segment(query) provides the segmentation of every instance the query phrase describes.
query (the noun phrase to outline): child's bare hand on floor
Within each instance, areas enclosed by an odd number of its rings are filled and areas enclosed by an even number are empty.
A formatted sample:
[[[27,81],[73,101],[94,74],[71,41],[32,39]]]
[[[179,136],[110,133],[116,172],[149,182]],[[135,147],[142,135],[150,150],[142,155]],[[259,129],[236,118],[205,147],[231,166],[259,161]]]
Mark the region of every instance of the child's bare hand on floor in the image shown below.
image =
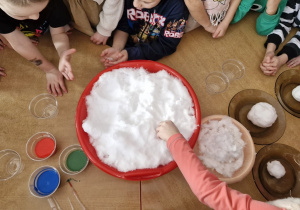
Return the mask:
[[[47,85],[47,89],[49,93],[54,95],[57,96],[61,96],[64,94],[62,93],[67,93],[67,90],[65,86],[62,73],[56,69],[52,69],[52,70],[46,73]]]
[[[287,66],[290,68],[293,68],[299,65],[300,65],[300,56],[299,56],[297,57],[296,57],[287,62]]]
[[[91,36],[90,40],[95,44],[99,45],[101,44],[106,45],[106,43],[109,37],[107,36],[101,35],[100,33],[96,32]]]
[[[168,120],[166,121],[160,122],[159,125],[156,130],[157,134],[158,137],[165,141],[168,141],[169,138],[175,134],[176,134],[180,133],[178,129],[172,121]]]
[[[61,57],[59,63],[59,70],[67,80],[73,80],[74,78],[74,76],[72,72],[72,68],[70,63],[71,57],[72,54],[76,52],[76,49],[72,48],[65,51],[61,54]]]
[[[226,33],[228,26],[228,25],[223,22],[221,22],[217,27],[215,32],[213,33],[212,37],[215,38],[219,38],[223,37]]]
[[[5,69],[1,67],[0,68],[0,77],[3,76],[5,77],[6,76]]]

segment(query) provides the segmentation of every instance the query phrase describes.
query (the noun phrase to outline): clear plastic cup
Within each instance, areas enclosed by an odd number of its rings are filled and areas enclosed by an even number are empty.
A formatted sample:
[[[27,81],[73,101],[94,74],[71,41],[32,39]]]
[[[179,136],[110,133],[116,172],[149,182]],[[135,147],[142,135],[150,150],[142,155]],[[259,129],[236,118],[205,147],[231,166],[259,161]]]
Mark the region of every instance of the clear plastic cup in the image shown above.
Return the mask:
[[[4,181],[9,179],[21,172],[22,168],[22,164],[20,155],[15,151],[14,150],[6,149],[0,151],[0,181]]]
[[[72,145],[64,149],[60,155],[59,160],[59,164],[62,171],[67,174],[72,175],[78,174],[84,170],[87,166],[89,162],[89,160],[83,151],[80,145],[76,144],[74,145]]]
[[[207,91],[211,94],[216,94],[224,92],[228,88],[229,84],[229,81],[225,74],[221,73],[223,72],[219,72],[215,71],[217,72],[213,72],[208,75],[205,80],[206,86]]]
[[[222,72],[226,75],[229,80],[229,81],[233,81],[239,79],[243,77],[245,72],[245,68],[243,64],[239,61],[234,59],[227,59],[229,60],[225,60],[222,65]]]
[[[46,159],[50,157],[55,153],[56,149],[56,140],[54,136],[50,133],[46,132],[39,132],[30,137],[27,142],[26,147],[26,152],[29,158],[36,161],[41,161]]]
[[[29,105],[29,110],[33,116],[39,119],[45,119],[55,117],[58,113],[58,103],[55,96],[52,95],[47,93],[43,93],[34,97],[31,101]]]
[[[59,172],[55,167],[49,166],[42,166],[34,171],[31,175],[29,181],[28,185],[30,193],[34,196],[40,198],[50,197],[56,191],[60,184],[60,176]]]

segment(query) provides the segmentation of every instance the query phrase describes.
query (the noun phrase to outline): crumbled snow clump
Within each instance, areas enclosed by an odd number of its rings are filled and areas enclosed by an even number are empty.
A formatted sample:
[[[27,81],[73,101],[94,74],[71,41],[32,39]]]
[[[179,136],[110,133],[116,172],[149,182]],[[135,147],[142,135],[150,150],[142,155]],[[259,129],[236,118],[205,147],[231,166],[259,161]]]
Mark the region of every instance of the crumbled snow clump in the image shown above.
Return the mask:
[[[219,173],[226,177],[232,177],[233,173],[241,167],[243,163],[244,158],[244,154],[243,150],[245,143],[241,137],[242,135],[237,126],[234,125],[230,117],[226,117],[221,120],[210,120],[208,123],[201,125],[201,129],[200,134],[198,139],[200,155],[199,156],[203,163],[206,167],[214,169]]]

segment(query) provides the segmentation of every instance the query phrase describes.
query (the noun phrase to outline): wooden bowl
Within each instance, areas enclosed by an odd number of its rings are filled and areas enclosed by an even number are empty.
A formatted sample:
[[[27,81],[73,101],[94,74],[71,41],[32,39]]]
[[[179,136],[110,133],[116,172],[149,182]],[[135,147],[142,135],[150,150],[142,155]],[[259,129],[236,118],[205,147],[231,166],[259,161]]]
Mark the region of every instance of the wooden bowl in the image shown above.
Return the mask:
[[[208,168],[208,170],[217,176],[220,180],[225,182],[228,184],[230,184],[238,182],[242,180],[249,174],[253,167],[255,160],[256,153],[255,150],[254,144],[251,136],[248,130],[240,123],[236,120],[232,118],[231,119],[232,121],[235,126],[237,126],[242,134],[242,139],[246,144],[244,148],[244,159],[243,164],[238,170],[233,173],[232,177],[226,177],[216,171],[216,170]],[[229,116],[223,115],[211,115],[201,119],[201,125],[207,124],[210,120],[219,120]],[[201,154],[199,150],[199,142],[198,140],[194,148],[195,153],[199,156]]]

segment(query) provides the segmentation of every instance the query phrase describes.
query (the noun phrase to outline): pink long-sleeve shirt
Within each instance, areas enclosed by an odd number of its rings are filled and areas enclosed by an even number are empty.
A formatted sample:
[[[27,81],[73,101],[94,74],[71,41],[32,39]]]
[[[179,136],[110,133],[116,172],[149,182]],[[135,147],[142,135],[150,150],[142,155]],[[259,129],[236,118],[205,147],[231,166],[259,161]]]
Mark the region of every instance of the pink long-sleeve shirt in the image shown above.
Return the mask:
[[[210,207],[214,209],[227,210],[284,210],[282,209],[260,201],[254,200],[248,195],[232,189],[228,187],[226,183],[220,180],[213,174],[207,170],[188,143],[181,134],[176,134],[168,139],[167,145],[174,159],[178,166],[188,183],[193,192],[201,202]]]

